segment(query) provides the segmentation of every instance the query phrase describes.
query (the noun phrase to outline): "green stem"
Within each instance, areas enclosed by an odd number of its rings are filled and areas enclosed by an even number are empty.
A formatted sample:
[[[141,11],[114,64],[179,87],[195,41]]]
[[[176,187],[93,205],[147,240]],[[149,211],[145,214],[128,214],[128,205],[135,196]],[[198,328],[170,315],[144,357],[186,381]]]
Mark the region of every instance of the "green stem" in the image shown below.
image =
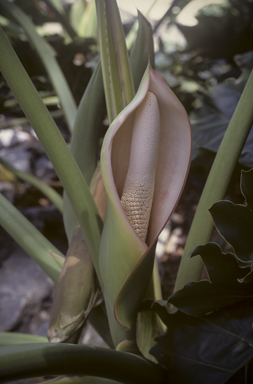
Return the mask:
[[[77,108],[73,97],[66,80],[58,63],[55,58],[55,54],[50,46],[46,42],[43,38],[39,36],[33,24],[27,15],[13,3],[11,3],[8,1],[2,1],[1,5],[22,27],[26,33],[32,43],[38,54],[46,70],[54,88],[56,92],[60,99],[62,108],[68,125],[71,132],[72,131]]]
[[[253,104],[252,100],[253,88],[253,72],[252,72],[247,83],[225,134],[215,159],[202,194],[191,228],[187,241],[178,274],[175,286],[175,291],[179,290],[186,284],[191,281],[199,281],[203,265],[201,258],[198,256],[189,260],[188,255],[198,245],[207,243],[210,240],[214,226],[211,216],[207,210],[217,201],[223,199],[225,194],[233,172],[253,123]]]
[[[74,208],[92,257],[95,259],[98,257],[101,232],[102,228],[102,221],[88,187],[76,162],[54,121],[44,104],[30,79],[19,60],[7,38],[0,28],[0,41],[1,51],[5,53],[0,56],[0,69],[2,73],[35,131],[53,166]]]
[[[165,382],[167,372],[160,366],[135,355],[128,353],[116,351],[104,348],[85,345],[61,344],[40,344],[12,345],[0,348],[0,376],[1,382],[12,381],[19,379],[49,375],[85,375],[108,378],[127,384],[137,384],[141,383],[150,384],[161,383]]]

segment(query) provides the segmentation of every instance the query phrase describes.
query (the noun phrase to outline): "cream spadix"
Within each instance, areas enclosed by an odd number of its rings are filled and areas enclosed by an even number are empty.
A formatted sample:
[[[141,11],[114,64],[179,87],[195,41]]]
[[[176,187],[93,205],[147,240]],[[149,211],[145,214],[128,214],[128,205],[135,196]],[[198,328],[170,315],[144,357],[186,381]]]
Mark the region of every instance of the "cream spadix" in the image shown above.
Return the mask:
[[[145,241],[147,233],[152,205],[155,182],[155,177],[157,162],[159,145],[160,127],[160,120],[158,103],[156,97],[153,93],[148,92],[145,98],[139,107],[135,116],[132,137],[131,141],[130,158],[129,166],[121,199],[121,203],[130,223],[133,227],[140,238]]]

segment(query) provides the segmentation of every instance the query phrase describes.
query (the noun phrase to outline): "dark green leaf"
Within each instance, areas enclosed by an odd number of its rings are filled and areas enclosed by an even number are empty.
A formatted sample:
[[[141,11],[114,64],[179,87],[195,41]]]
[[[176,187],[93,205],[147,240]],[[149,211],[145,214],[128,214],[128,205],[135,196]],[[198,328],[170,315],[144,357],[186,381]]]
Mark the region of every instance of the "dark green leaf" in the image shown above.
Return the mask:
[[[202,246],[197,246],[189,256],[193,257],[197,255],[201,255],[203,261],[208,273],[210,279],[213,284],[228,284],[232,285],[236,283],[237,279],[245,275],[245,270],[239,268],[238,264],[235,257],[233,253],[223,253],[219,245],[215,243],[209,243]]]
[[[220,234],[234,249],[236,254],[241,261],[252,263],[253,259],[253,245],[252,241],[253,227],[253,212],[246,206],[240,205],[236,205],[229,201],[221,201],[216,203],[210,208],[210,212],[212,216],[215,223],[217,229]]]
[[[197,2],[193,5],[191,1],[189,6],[182,10],[182,14],[177,17],[178,27],[185,37],[188,43],[187,50],[196,50],[200,56],[216,58],[231,58],[233,54],[242,50],[239,49],[242,45],[248,47],[244,50],[251,49],[250,43],[251,39],[249,29],[251,24],[253,7],[251,1],[234,0],[230,1],[215,2],[201,1]],[[188,21],[195,17],[195,25],[189,25]]]
[[[239,306],[237,305],[200,318],[191,317],[179,311],[173,314],[170,313],[166,306],[155,303],[153,307],[159,315],[168,328],[166,334],[157,338],[157,345],[150,350],[151,354],[155,356],[158,362],[169,369],[168,379],[167,383],[202,384],[218,384],[223,383],[236,373],[238,370],[247,365],[248,361],[253,357],[253,335],[252,328],[253,312],[252,301],[247,301]]]
[[[253,169],[252,169],[248,171],[242,171],[241,178],[241,190],[245,198],[249,209],[252,210],[253,210]]]
[[[245,268],[241,268],[239,267],[236,259],[232,253],[223,253],[218,245],[214,243],[210,243],[203,246],[197,247],[191,254],[191,256],[200,255],[202,258],[210,278],[211,282],[205,280],[198,282],[192,282],[184,286],[184,288],[176,292],[169,298],[169,302],[182,311],[193,316],[201,316],[208,313],[233,304],[240,301],[253,296],[253,284],[243,284],[237,280],[244,277],[249,271],[249,267]]]
[[[130,353],[115,351],[108,348],[97,347],[89,345],[81,345],[54,343],[37,343],[33,344],[23,344],[4,346],[0,348],[0,382],[16,381],[24,378],[44,376],[75,375],[85,375],[106,378],[128,384],[138,384],[142,382],[146,384],[160,383],[164,383],[167,373],[162,367],[143,358]]]
[[[239,60],[235,56],[235,60],[242,71],[242,74],[239,79],[228,79],[222,83],[213,86],[210,91],[206,92],[203,98],[201,107],[193,112],[190,117],[193,133],[193,159],[197,157],[200,149],[206,149],[216,153],[218,150],[224,135],[244,88],[252,68],[252,52],[244,54]],[[244,165],[251,167],[253,166],[252,146],[253,142],[253,130],[251,130],[248,136],[247,140],[239,158],[239,162]]]

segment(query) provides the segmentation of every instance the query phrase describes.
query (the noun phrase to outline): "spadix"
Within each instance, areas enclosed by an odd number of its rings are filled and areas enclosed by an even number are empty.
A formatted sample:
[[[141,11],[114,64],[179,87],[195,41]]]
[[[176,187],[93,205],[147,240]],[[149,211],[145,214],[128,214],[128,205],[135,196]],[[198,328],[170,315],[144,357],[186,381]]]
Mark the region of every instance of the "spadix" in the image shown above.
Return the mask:
[[[156,96],[149,91],[137,111],[134,120],[134,124],[131,142],[130,157],[129,166],[124,186],[121,202],[130,223],[140,238],[145,241],[148,229],[149,222],[153,199],[157,161],[158,156],[160,129],[160,120],[158,103]]]

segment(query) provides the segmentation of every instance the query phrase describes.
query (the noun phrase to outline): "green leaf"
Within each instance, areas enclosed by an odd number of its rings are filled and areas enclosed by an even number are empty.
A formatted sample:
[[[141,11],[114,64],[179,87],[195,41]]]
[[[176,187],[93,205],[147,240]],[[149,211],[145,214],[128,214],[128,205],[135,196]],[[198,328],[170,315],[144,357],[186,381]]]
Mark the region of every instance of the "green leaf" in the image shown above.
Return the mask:
[[[48,0],[58,11],[60,13],[63,15],[66,15],[65,10],[63,6],[59,0]]]
[[[188,257],[193,257],[200,254],[202,258],[209,277],[213,285],[224,284],[237,284],[237,279],[242,277],[245,273],[245,269],[240,268],[234,254],[229,252],[227,253],[223,252],[218,244],[214,243],[208,243],[208,244],[201,246],[196,247],[191,253]],[[246,270],[250,269],[245,266]]]
[[[0,16],[0,24],[8,33],[12,33],[12,35],[16,37],[20,37],[22,34],[24,37],[24,33],[21,27],[15,22],[11,21],[7,18],[1,15]]]
[[[36,261],[45,272],[54,282],[58,281],[63,263],[64,255],[39,232],[36,227],[29,222],[1,193],[0,196],[0,223],[3,227],[26,252],[31,257]]]
[[[107,109],[110,124],[114,119],[130,102],[134,96],[134,89],[132,76],[130,68],[129,59],[124,36],[123,27],[121,23],[119,11],[115,0],[106,0],[102,1],[96,0],[100,47],[100,54],[102,66],[105,93]]]
[[[0,332],[0,346],[16,344],[35,343],[45,343],[47,342],[47,338],[45,337],[29,334],[20,333],[12,332]]]
[[[46,381],[45,384],[70,384],[115,384],[120,383],[113,380],[103,378],[91,377],[59,377],[61,378],[50,380],[51,381]]]
[[[242,68],[242,65],[239,64],[239,69],[243,71],[241,76],[237,79],[231,78],[226,80],[222,83],[212,86],[212,88],[206,92],[202,98],[202,106],[191,114],[190,117],[193,133],[193,159],[197,157],[202,150],[205,149],[216,153],[218,150],[227,128],[250,74],[250,70]],[[251,130],[240,155],[239,162],[244,165],[251,167],[253,166],[252,148],[253,136],[253,130]],[[244,54],[244,60],[247,61],[252,69],[252,54]]]
[[[145,71],[147,67],[148,63],[150,63],[151,67],[154,68],[154,51],[153,42],[152,29],[151,25],[145,17],[138,10],[138,16],[139,26],[137,36],[134,44],[131,50],[130,57],[130,63],[132,71],[135,91],[137,91],[142,78]]]
[[[188,256],[193,249],[200,244],[206,243],[210,240],[213,230],[213,223],[211,218],[207,214],[208,209],[217,201],[223,198],[225,194],[235,166],[237,163],[244,144],[251,129],[253,118],[252,98],[251,98],[253,87],[253,71],[247,82],[229,125],[222,141],[207,180],[193,220],[186,244],[183,257],[181,261],[175,286],[175,291],[182,288],[188,282],[194,280],[199,280],[201,275],[203,265],[201,259],[197,258],[189,261]]]
[[[102,377],[118,381],[124,384],[138,384],[145,381],[146,384],[163,383],[166,376],[166,371],[161,367],[141,357],[128,353],[114,351],[106,348],[84,345],[40,343],[38,344],[31,344],[15,345],[0,347],[0,378],[1,382],[12,381],[24,378],[52,375],[84,375]]]
[[[91,256],[94,258],[98,257],[102,223],[99,213],[86,183],[78,166],[61,134],[35,88],[2,30],[0,28],[0,41],[1,47],[5,54],[0,56],[0,68],[14,94],[36,133],[40,141],[53,165],[58,176],[62,183],[75,210],[79,222],[85,237]]]
[[[53,21],[56,22],[60,23],[71,39],[73,39],[77,37],[75,30],[73,29],[68,20],[68,18],[63,6],[59,1],[55,0],[45,0],[45,2],[48,8],[52,11],[53,14],[54,15],[50,17],[55,20]]]
[[[87,184],[89,185],[98,163],[99,145],[99,139],[101,135],[101,130],[102,124],[105,114],[105,103],[103,83],[101,63],[99,62],[92,76],[79,105],[71,140],[71,145],[70,149],[80,169]],[[63,214],[65,229],[70,242],[71,237],[77,222],[77,218],[72,206],[67,195],[64,193],[64,216]]]
[[[93,37],[97,40],[98,36],[97,23],[96,15],[95,0],[93,0],[87,3],[82,0],[77,0],[79,1],[75,1],[71,7],[70,14],[70,20],[71,24],[77,33],[81,37]]]
[[[126,279],[117,296],[115,304],[115,315],[117,316],[117,320],[122,324],[131,324],[131,318],[134,317],[134,313],[139,304],[140,300],[139,296],[143,297],[146,291],[147,283],[145,285],[143,284],[145,280],[150,281],[151,277],[147,275],[147,271],[153,271],[156,242],[155,241],[152,245],[139,261]],[[142,284],[140,284],[140,276],[142,276]],[[147,276],[144,276],[144,270]],[[137,287],[134,290],[133,287]]]
[[[63,207],[63,204],[62,197],[51,187],[47,184],[41,181],[36,177],[27,173],[17,169],[11,165],[11,164],[4,160],[5,159],[0,158],[0,164],[1,164],[16,176],[22,180],[28,182],[28,183],[36,188],[44,194],[58,209],[62,214]]]
[[[100,192],[95,180],[102,179],[98,169],[95,173],[98,162],[99,140],[101,133],[102,122],[105,114],[105,103],[101,64],[99,62],[86,89],[79,106],[71,141],[71,151],[86,181],[89,185],[96,203],[96,196]],[[76,255],[74,255],[72,251],[71,255],[81,260],[84,258],[83,249],[79,247],[79,240],[83,245],[84,250],[86,246],[80,229],[79,239],[74,240],[73,235],[77,221],[77,217],[69,199],[66,193],[64,195],[64,219],[65,229],[68,236],[70,247],[75,249]],[[105,313],[97,315],[95,309],[89,317],[91,323],[99,328],[98,331],[101,335],[113,347]],[[76,300],[68,303],[72,309],[65,307],[64,313],[73,314],[73,308],[77,308],[78,304],[82,306],[82,302],[86,301],[82,295],[87,297],[86,294],[90,288],[85,286],[79,293]],[[71,278],[75,281],[77,285],[83,283],[83,279],[82,272],[78,273],[80,280],[76,279],[76,274],[72,267],[63,277],[64,281],[68,275],[68,283]],[[96,269],[98,278],[99,278],[98,261],[93,254],[93,262]],[[86,249],[86,261],[91,268],[90,259]],[[83,322],[89,313],[88,312],[81,316]],[[66,297],[71,297],[67,289],[65,290]],[[62,305],[65,306],[65,300],[63,295]],[[84,307],[79,309],[81,314]],[[61,289],[58,290],[61,296]],[[89,310],[93,307],[91,304]],[[67,287],[69,283],[64,285]],[[102,283],[100,278],[100,285]]]
[[[126,44],[128,49],[131,50],[136,42],[136,41],[138,38],[138,32],[139,34],[138,27],[138,22],[140,23],[139,13],[140,15],[140,13],[138,9],[138,21],[136,19],[126,37]],[[145,18],[149,18],[149,14],[155,4],[156,4],[157,0],[153,0],[151,4],[145,13]],[[151,34],[152,32],[152,27],[151,29]],[[141,49],[141,46],[138,47]],[[152,62],[151,60],[151,64],[152,66]]]
[[[112,339],[109,326],[107,314],[105,306],[104,301],[102,303],[94,307],[90,313],[88,320],[88,321],[103,339],[111,349],[115,349]]]
[[[17,6],[15,4],[5,0],[1,2],[1,7],[9,13],[22,27],[31,41],[45,67],[54,88],[61,101],[62,108],[68,125],[71,132],[72,131],[74,123],[76,112],[76,106],[73,97],[66,80],[64,76],[60,67],[55,58],[55,54],[52,48],[48,45],[44,39],[39,36],[33,24],[28,16]]]
[[[221,236],[232,246],[235,252],[239,259],[245,262],[252,263],[253,261],[253,246],[252,242],[253,224],[253,212],[246,206],[240,205],[236,205],[229,201],[221,201],[214,204],[209,210],[211,214],[214,221],[216,227]]]
[[[204,316],[198,318],[189,316],[179,311],[173,314],[169,313],[166,305],[155,303],[153,307],[168,327],[166,334],[157,338],[157,345],[151,349],[151,354],[155,356],[159,363],[168,368],[169,372],[168,377],[168,383],[203,384],[222,384],[236,373],[241,368],[243,374],[240,383],[247,382],[247,368],[247,364],[253,356],[252,309],[252,301],[248,301],[240,305],[237,304],[233,307],[216,312],[210,315]]]
[[[229,59],[234,52],[238,52],[238,48],[243,42],[247,41],[248,36],[247,33],[248,27],[251,23],[252,7],[251,2],[238,0],[233,3],[229,1],[216,2],[210,1],[203,1],[195,3],[191,3],[191,1],[184,1],[180,0],[178,6],[187,6],[180,11],[182,12],[177,19],[178,28],[184,35],[187,41],[187,51],[197,50],[202,57],[219,58]],[[194,20],[193,26],[188,25],[188,20]],[[237,15],[235,18],[235,11]]]
[[[253,169],[252,169],[248,171],[246,171],[242,170],[241,179],[241,190],[243,195],[244,195],[247,205],[250,210],[253,210]]]
[[[154,312],[149,310],[150,311],[139,311],[137,318],[137,345],[143,356],[152,361],[156,362],[156,359],[150,354],[150,350],[156,343],[155,341],[157,337],[163,334],[167,330],[164,324],[161,320],[159,316]],[[154,297],[154,295],[150,295],[147,297]],[[151,299],[152,303],[154,301]],[[157,300],[157,298],[154,299]]]
[[[211,281],[203,280],[199,282],[192,282],[187,284],[182,289],[177,291],[169,298],[168,302],[172,304],[183,312],[193,316],[200,316],[230,305],[234,304],[249,298],[253,298],[253,284],[246,284],[238,281],[250,271],[249,267],[244,268],[240,268],[235,257],[232,253],[223,253],[218,245],[214,243],[210,243],[203,246],[196,247],[191,256],[200,255],[204,263]]]

